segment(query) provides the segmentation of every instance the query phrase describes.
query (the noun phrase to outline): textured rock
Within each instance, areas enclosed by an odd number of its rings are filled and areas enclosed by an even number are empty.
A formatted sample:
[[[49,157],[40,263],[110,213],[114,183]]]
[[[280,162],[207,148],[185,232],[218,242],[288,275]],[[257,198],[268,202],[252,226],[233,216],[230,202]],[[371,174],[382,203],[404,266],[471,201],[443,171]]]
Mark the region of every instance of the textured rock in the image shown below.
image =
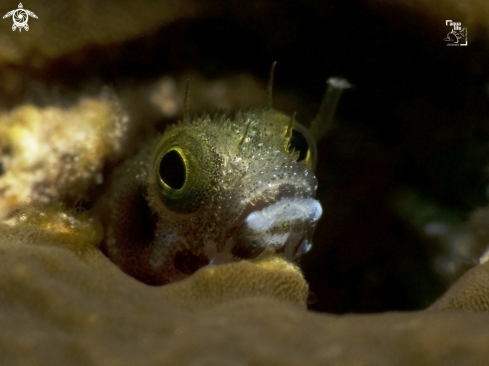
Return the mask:
[[[39,19],[29,18],[30,32],[12,32],[11,25],[0,27],[0,64],[21,64],[26,61],[33,66],[41,66],[46,60],[61,56],[88,46],[101,45],[118,42],[134,38],[144,33],[153,31],[160,26],[173,22],[179,19],[190,18],[196,15],[198,6],[188,1],[106,1],[102,2],[92,1],[81,1],[74,2],[56,1],[47,2],[32,0],[25,4],[25,8],[35,13]],[[11,10],[17,8],[17,4],[4,2],[0,6],[0,12],[2,16]],[[10,18],[2,23],[12,22]]]
[[[469,270],[436,302],[432,305],[431,309],[440,309],[461,310],[480,311],[489,312],[489,262],[485,262]]]
[[[485,365],[489,338],[489,314],[443,311],[337,316],[315,314],[304,310],[305,283],[297,271],[272,256],[257,264],[244,262],[216,267],[206,267],[187,280],[161,287],[149,287],[125,275],[96,250],[79,250],[77,254],[71,249],[53,244],[49,234],[39,236],[29,244],[18,233],[0,241],[0,321],[0,363],[6,365],[41,365],[50,364],[97,365],[330,365]]]
[[[95,183],[103,183],[102,170],[105,163],[121,152],[121,142],[126,131],[129,118],[122,112],[116,99],[107,91],[97,98],[81,97],[77,104],[68,108],[53,106],[42,108],[27,104],[14,109],[10,113],[0,114],[0,162],[3,171],[0,177],[0,206],[5,216],[15,205],[34,202],[43,204],[70,198],[74,200],[82,198],[85,191]]]

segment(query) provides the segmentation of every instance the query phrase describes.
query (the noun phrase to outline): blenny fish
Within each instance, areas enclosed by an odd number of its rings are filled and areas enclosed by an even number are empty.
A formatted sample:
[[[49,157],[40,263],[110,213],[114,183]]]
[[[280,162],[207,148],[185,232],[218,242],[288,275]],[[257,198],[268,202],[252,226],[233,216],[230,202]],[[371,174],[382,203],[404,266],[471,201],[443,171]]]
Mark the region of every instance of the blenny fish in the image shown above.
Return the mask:
[[[322,213],[321,205],[315,198],[318,181],[313,173],[316,162],[316,141],[312,134],[293,117],[271,108],[273,71],[269,84],[269,108],[240,112],[232,119],[223,114],[205,115],[191,119],[189,111],[188,83],[185,96],[183,121],[168,127],[162,136],[157,138],[135,157],[125,162],[115,173],[108,200],[108,210],[102,218],[105,228],[105,237],[101,248],[107,256],[128,274],[149,285],[160,285],[183,279],[206,264],[219,264],[257,257],[265,248],[270,247],[292,261],[296,261],[311,248],[313,232]],[[312,123],[312,130],[322,130],[331,118],[342,89],[346,87],[346,80],[331,83],[322,104],[321,111]]]

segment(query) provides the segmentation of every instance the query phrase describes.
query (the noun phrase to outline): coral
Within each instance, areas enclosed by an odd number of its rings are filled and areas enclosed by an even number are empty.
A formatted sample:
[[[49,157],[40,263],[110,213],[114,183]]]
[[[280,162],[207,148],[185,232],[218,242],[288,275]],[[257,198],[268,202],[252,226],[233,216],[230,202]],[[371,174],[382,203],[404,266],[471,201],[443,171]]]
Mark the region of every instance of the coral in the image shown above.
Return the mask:
[[[338,316],[323,315],[305,311],[304,303],[307,287],[298,270],[269,253],[255,263],[243,262],[204,268],[185,280],[162,287],[149,287],[124,274],[96,250],[85,251],[82,257],[71,248],[56,245],[49,236],[41,235],[27,242],[23,239],[20,228],[15,234],[0,239],[0,324],[0,363],[11,365],[30,364],[34,365],[53,364],[88,365],[116,364],[121,365],[305,365],[350,365],[354,364],[397,365],[436,365],[459,364],[484,365],[487,361],[487,330],[489,326],[489,315],[452,311],[437,311]]]
[[[440,309],[461,310],[480,311],[489,312],[489,263],[485,262],[469,270],[439,299],[430,308],[436,310]]]
[[[161,26],[179,19],[191,18],[198,14],[198,6],[194,3],[187,1],[109,1],[99,2],[95,1],[68,3],[64,1],[55,1],[45,2],[33,0],[26,7],[37,15],[38,19],[30,20],[29,24],[31,28],[29,32],[13,33],[10,26],[0,27],[0,64],[21,64],[27,62],[36,66],[42,65],[46,59],[55,58],[91,45],[102,45],[135,38],[142,33],[149,32]],[[12,3],[1,3],[0,8],[0,14],[5,14],[12,9]]]
[[[281,256],[277,255],[271,250],[267,250],[254,260],[216,266],[210,265],[204,267],[189,278],[178,283],[165,286],[165,291],[168,297],[179,304],[182,308],[197,311],[213,307],[229,301],[256,297],[267,298],[294,303],[305,309],[308,292],[308,286],[297,266],[287,261]]]
[[[128,123],[128,116],[123,113],[113,95],[106,90],[99,98],[82,97],[74,106],[67,108],[53,106],[42,108],[27,104],[16,108],[8,113],[0,114],[0,161],[3,173],[0,177],[0,205],[4,217],[15,205],[33,202],[41,204],[62,200],[83,198],[83,193],[94,183],[103,183],[102,170],[104,165],[120,153],[122,140]]]
[[[64,206],[60,203],[53,203],[48,205],[30,204],[21,204],[16,206],[10,213],[8,218],[0,221],[0,242],[9,241],[14,238],[17,243],[27,244],[40,241],[67,248],[71,250],[78,255],[83,255],[89,252],[99,251],[95,248],[102,238],[102,228],[100,224],[89,215],[88,211],[79,212],[75,210],[66,210]]]
[[[190,81],[191,109],[199,111],[218,109],[230,113],[238,106],[245,110],[252,106],[265,106],[267,99],[266,91],[262,84],[251,75],[241,74],[231,76],[217,80],[208,80],[196,73],[187,74],[185,79]],[[177,81],[173,78],[166,76],[155,82],[150,91],[149,98],[151,102],[160,112],[164,117],[173,117],[183,109],[183,96],[185,82],[179,81],[181,87],[177,88]]]

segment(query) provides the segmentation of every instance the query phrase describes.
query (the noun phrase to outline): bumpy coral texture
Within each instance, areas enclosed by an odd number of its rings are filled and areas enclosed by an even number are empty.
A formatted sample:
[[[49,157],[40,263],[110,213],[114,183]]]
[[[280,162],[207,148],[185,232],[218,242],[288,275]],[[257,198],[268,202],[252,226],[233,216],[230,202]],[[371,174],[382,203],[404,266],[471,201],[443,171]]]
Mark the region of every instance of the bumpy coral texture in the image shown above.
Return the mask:
[[[280,365],[349,365],[356,364],[395,365],[399,364],[442,365],[464,363],[474,365],[486,365],[488,314],[437,311],[372,315],[329,316],[306,312],[304,308],[307,286],[298,270],[273,255],[266,255],[255,263],[243,262],[203,268],[188,279],[162,287],[149,287],[124,274],[92,246],[95,240],[79,240],[77,251],[54,244],[59,236],[33,224],[29,231],[38,233],[25,238],[26,226],[22,225],[4,232],[0,240],[0,285],[2,300],[0,304],[0,364],[135,365],[251,365],[255,364]]]
[[[100,45],[132,38],[142,33],[151,31],[158,27],[182,18],[191,18],[197,14],[197,5],[187,1],[154,1],[148,2],[134,1],[93,1],[77,2],[55,1],[44,2],[37,0],[33,0],[25,4],[25,8],[35,13],[39,19],[29,18],[30,32],[23,32],[19,38],[19,32],[12,32],[11,27],[0,27],[0,64],[20,64],[26,62],[37,66],[41,65],[48,59],[61,56],[67,53],[91,45]],[[0,7],[1,16],[18,7],[16,3],[10,2],[1,2]]]
[[[97,98],[82,97],[74,106],[63,108],[52,106],[43,108],[32,105],[25,105],[0,115],[0,162],[4,171],[0,178],[0,209],[5,217],[16,205],[32,203],[45,204],[57,201],[70,200],[74,201],[80,198],[84,198],[83,193],[92,185],[103,181],[102,170],[105,163],[119,154],[129,118],[123,113],[114,97],[107,91]]]
[[[464,274],[436,303],[432,305],[431,309],[443,309],[464,310],[489,312],[489,263],[487,262],[475,267]]]

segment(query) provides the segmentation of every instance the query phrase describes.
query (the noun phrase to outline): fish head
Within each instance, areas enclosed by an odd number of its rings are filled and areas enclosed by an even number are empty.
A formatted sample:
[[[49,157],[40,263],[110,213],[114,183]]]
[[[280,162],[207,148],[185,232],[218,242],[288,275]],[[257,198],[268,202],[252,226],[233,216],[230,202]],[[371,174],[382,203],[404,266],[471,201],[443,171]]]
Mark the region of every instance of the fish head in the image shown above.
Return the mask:
[[[310,249],[313,231],[321,215],[321,206],[315,198],[317,180],[313,172],[316,156],[315,142],[306,129],[293,118],[273,109],[240,112],[232,119],[224,115],[207,115],[169,127],[163,136],[156,144],[148,166],[147,179],[149,202],[158,219],[158,230],[165,239],[173,238],[174,246],[185,252],[188,258],[202,258],[202,262],[218,264],[257,257],[266,247],[271,247],[291,261],[296,261]],[[178,257],[178,251],[170,250],[168,243],[163,240],[159,248],[155,248],[155,255],[161,258],[160,263],[166,262],[163,258],[173,253]]]

